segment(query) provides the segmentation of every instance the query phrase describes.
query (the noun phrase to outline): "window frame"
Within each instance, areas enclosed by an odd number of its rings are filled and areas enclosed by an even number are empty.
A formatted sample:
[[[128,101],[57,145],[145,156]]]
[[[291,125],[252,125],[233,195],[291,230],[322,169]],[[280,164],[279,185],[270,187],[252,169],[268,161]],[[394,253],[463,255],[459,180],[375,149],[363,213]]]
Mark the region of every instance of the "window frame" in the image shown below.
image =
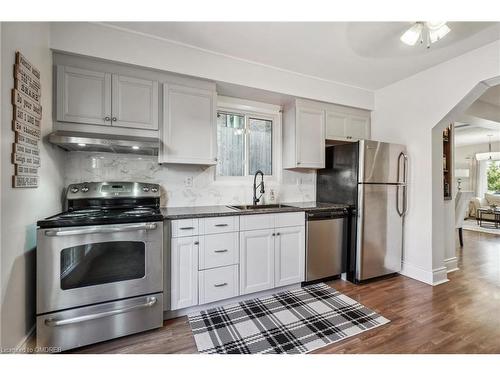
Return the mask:
[[[272,162],[272,175],[265,175],[266,181],[280,182],[281,178],[281,106],[228,97],[219,97],[216,112],[216,116],[221,112],[227,114],[231,114],[244,116],[245,128],[244,156],[245,154],[244,176],[221,176],[217,175],[217,165],[214,166],[214,179],[215,183],[221,182],[228,183],[233,182],[237,184],[243,182],[253,181],[253,175],[249,175],[249,146],[248,142],[249,136],[248,127],[250,118],[268,120],[272,122],[272,140],[271,144]]]

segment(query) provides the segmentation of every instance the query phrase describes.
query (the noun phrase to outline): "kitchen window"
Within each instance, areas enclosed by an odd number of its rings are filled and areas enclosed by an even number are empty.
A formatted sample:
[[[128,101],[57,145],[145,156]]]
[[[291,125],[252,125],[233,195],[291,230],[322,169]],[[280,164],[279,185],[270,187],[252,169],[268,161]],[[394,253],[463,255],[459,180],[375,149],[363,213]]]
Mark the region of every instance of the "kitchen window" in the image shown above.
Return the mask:
[[[254,175],[257,170],[261,170],[266,176],[272,176],[276,167],[274,160],[275,147],[273,145],[275,136],[275,117],[265,113],[233,111],[229,110],[219,110],[217,113],[217,141],[218,147],[216,173],[217,177],[241,177]]]

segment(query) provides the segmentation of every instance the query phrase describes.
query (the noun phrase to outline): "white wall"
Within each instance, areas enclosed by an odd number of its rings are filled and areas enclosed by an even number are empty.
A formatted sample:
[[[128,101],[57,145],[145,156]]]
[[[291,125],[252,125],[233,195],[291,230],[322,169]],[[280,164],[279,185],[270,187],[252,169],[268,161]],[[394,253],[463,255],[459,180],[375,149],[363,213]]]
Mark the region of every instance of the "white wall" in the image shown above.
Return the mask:
[[[172,41],[136,32],[122,30],[113,26],[94,23],[71,23],[57,22],[51,24],[51,49],[78,54],[188,75],[260,89],[311,99],[373,110],[374,96],[372,91],[322,79],[312,77],[208,51]]]
[[[441,120],[480,82],[500,75],[500,42],[497,41],[431,68],[379,90],[375,94],[375,110],[372,115],[372,138],[407,145],[410,161],[409,213],[405,221],[405,235],[403,273],[409,276],[431,284],[446,281],[446,269],[444,265],[444,204],[442,196],[442,177],[434,164],[442,165],[442,142],[433,142],[432,129],[439,123],[435,136],[439,134],[441,130],[451,119]],[[446,232],[449,237],[453,234]]]
[[[14,134],[11,129],[12,116],[11,93],[13,86],[13,67],[16,50],[20,51],[41,71],[42,103],[43,110],[42,129],[43,136],[49,133],[52,127],[52,61],[49,45],[50,28],[48,23],[5,23],[1,24],[1,106],[2,110],[0,131],[1,137],[0,193],[1,211],[0,225],[1,249],[1,344],[3,348],[13,348],[21,343],[34,324],[35,310],[35,264],[36,220],[56,213],[61,210],[60,192],[63,186],[63,160],[61,151],[45,142],[41,146],[40,186],[35,189],[11,189],[11,177],[14,169],[11,163],[11,153]]]

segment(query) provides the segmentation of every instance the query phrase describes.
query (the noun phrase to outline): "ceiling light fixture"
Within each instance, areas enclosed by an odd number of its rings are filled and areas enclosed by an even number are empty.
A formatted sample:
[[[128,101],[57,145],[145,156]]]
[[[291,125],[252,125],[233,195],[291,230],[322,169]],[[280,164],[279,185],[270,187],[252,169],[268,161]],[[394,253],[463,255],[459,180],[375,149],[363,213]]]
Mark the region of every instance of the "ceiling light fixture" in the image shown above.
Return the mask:
[[[422,45],[424,42],[424,37],[426,40],[426,47],[430,49],[430,45],[438,41],[448,34],[452,30],[447,26],[446,22],[416,22],[407,30],[401,35],[400,40],[407,45],[414,46],[419,40]]]
[[[482,153],[478,153],[474,156],[477,158],[475,159],[480,161],[483,160],[500,160],[500,152],[492,152],[491,137],[494,135],[488,135],[489,139],[489,152]]]
[[[137,150],[139,150],[139,146],[132,146],[132,149]]]
[[[84,143],[78,143],[78,146],[80,147],[84,147],[87,145]]]

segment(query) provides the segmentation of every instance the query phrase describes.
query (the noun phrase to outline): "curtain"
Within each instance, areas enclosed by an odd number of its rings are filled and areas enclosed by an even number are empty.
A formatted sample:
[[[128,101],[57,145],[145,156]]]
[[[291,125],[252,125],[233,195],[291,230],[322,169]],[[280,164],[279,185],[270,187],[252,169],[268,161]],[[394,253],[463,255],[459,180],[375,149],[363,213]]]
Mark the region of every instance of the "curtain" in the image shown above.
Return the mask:
[[[488,160],[483,160],[479,161],[476,161],[478,164],[476,180],[476,188],[475,192],[477,197],[484,198],[484,194],[487,192],[487,176]]]
[[[474,158],[473,157],[471,161],[470,174],[470,180],[469,178],[470,184],[470,190],[473,191],[476,197],[479,197],[478,187],[479,169],[479,161]]]

